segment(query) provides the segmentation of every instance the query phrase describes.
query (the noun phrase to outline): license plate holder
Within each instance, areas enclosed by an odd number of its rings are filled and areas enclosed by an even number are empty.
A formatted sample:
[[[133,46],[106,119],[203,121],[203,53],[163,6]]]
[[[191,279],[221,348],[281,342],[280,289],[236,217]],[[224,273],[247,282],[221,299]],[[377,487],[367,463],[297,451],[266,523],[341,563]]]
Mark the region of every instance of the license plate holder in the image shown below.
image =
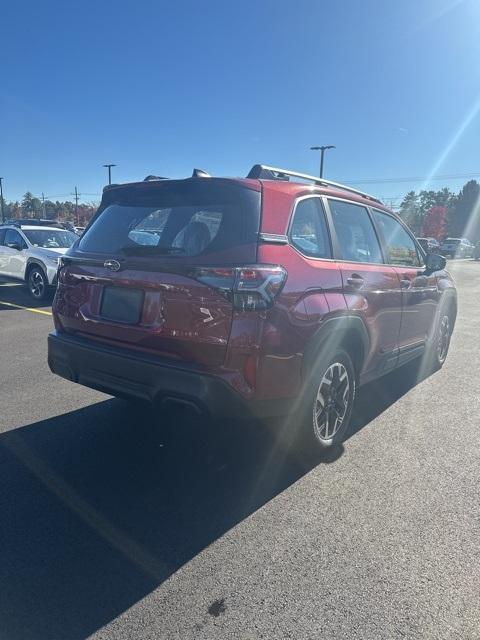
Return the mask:
[[[100,314],[102,318],[116,322],[120,322],[126,324],[137,324],[140,320],[143,307],[144,294],[143,290],[137,289],[133,289],[117,286],[108,286],[104,288],[100,308]]]

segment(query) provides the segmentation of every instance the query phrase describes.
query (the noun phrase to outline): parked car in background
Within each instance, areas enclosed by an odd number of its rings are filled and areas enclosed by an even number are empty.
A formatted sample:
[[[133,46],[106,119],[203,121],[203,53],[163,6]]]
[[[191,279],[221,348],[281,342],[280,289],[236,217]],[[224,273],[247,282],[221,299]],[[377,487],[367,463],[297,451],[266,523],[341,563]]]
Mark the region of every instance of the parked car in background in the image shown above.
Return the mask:
[[[76,226],[75,229],[75,233],[80,236],[82,235],[85,229],[85,227],[83,226]]]
[[[473,258],[476,260],[480,260],[480,241],[477,241],[477,242],[474,249]]]
[[[54,219],[22,218],[14,218],[6,221],[6,224],[17,226],[21,225],[32,226],[52,227],[74,231],[74,228],[72,223],[68,221],[59,221]]]
[[[465,256],[465,257],[472,258],[474,253],[475,247],[476,246],[467,239],[462,239],[464,242],[465,252],[464,250]]]
[[[417,238],[418,243],[419,243],[426,253],[439,253],[440,247],[440,243],[434,238],[429,237],[427,238]]]
[[[447,257],[463,258],[472,257],[474,248],[474,247],[467,238],[451,238],[449,237],[444,240],[440,247],[440,253]]]
[[[424,253],[404,223],[375,198],[354,189],[287,170],[255,165],[246,178],[215,178],[195,171],[191,179],[157,180],[105,187],[100,208],[84,234],[61,259],[58,286],[53,306],[55,330],[49,337],[48,363],[53,372],[72,381],[116,395],[143,399],[159,405],[168,402],[183,402],[219,415],[267,415],[292,412],[299,417],[291,425],[300,426],[303,442],[325,448],[343,439],[348,428],[357,386],[377,378],[411,360],[422,357],[426,368],[442,366],[446,358],[457,311],[456,292],[442,256]]]
[[[43,300],[47,295],[50,287],[56,286],[58,261],[59,257],[64,254],[79,236],[58,226],[49,226],[30,219],[26,225],[17,221],[0,225],[0,275],[26,282],[29,291],[32,297],[37,300]]]

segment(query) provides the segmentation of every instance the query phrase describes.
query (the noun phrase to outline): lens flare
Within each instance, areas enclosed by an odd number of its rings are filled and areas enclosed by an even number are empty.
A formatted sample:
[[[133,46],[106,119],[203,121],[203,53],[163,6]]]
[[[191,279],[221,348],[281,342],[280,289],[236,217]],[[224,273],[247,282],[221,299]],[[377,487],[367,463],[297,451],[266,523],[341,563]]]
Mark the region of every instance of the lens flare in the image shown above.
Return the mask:
[[[430,171],[426,180],[420,189],[425,191],[432,181],[433,176],[437,174],[439,169],[448,157],[457,144],[460,139],[476,117],[480,110],[480,94],[471,109],[467,113],[461,124],[451,139],[442,152]]]

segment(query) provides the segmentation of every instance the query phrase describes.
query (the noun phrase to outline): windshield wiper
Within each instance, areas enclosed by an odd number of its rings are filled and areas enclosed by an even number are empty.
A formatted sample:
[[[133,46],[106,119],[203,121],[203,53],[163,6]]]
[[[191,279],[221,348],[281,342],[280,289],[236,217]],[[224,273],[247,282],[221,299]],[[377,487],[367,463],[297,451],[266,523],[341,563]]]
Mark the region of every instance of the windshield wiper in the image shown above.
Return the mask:
[[[146,245],[130,246],[126,245],[128,246],[121,247],[120,251],[127,255],[137,255],[141,256],[146,255],[181,255],[185,254],[185,249],[178,247],[161,247],[154,245]]]

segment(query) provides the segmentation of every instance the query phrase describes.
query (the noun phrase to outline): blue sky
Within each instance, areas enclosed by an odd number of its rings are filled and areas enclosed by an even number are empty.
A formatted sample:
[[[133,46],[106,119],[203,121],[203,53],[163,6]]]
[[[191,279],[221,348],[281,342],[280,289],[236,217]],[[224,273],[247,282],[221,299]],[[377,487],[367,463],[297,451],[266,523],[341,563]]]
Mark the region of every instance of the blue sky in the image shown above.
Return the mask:
[[[317,173],[319,156],[308,149],[313,144],[336,144],[326,158],[325,176],[335,180],[421,176],[480,172],[480,8],[478,0],[324,0],[216,2],[165,1],[107,2],[31,2],[2,4],[0,42],[0,168],[7,200],[20,198],[26,190],[64,200],[77,184],[83,201],[98,200],[107,175],[101,164],[115,162],[114,181],[138,180],[150,173],[178,177],[189,175],[194,165],[218,175],[244,175],[253,163],[262,162]],[[396,196],[424,185],[417,183],[362,185],[379,196]],[[459,188],[465,180],[433,181],[431,186]]]

